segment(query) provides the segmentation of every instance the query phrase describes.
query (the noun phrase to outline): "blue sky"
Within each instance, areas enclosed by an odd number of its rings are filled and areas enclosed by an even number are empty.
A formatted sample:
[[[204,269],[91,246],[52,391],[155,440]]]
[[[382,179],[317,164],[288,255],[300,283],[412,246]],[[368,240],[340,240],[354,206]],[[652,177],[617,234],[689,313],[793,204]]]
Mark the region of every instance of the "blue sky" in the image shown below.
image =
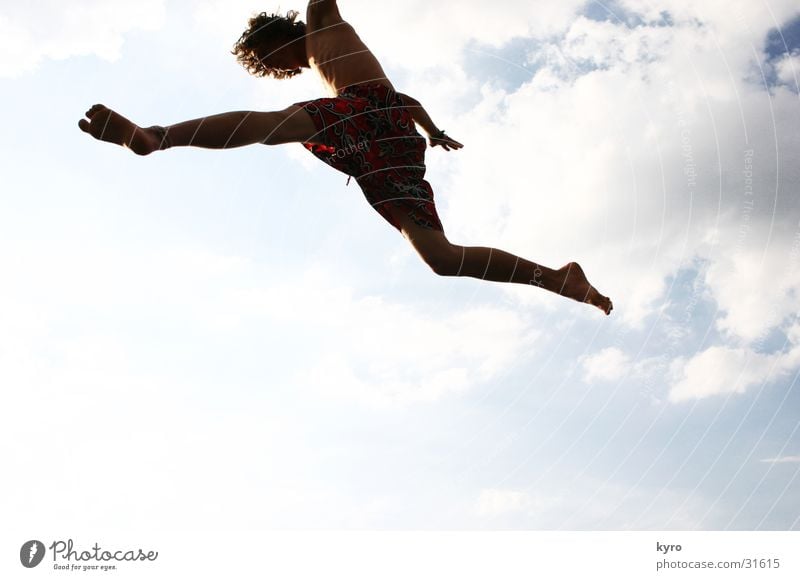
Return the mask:
[[[340,2],[342,12],[381,60],[397,86],[422,101],[437,123],[467,146],[457,153],[428,152],[429,175],[449,238],[458,243],[498,246],[554,267],[575,259],[615,305],[613,316],[528,288],[435,277],[346,180],[297,146],[211,151],[184,148],[142,158],[86,137],[76,126],[87,107],[100,101],[143,125],[164,124],[229,110],[270,110],[322,94],[320,84],[308,75],[284,83],[248,77],[228,52],[252,12],[271,7],[244,0],[86,2],[44,3],[0,7],[0,88],[4,94],[0,205],[0,385],[0,453],[11,477],[0,509],[35,529],[185,528],[190,529],[383,528],[400,529],[799,529],[800,459],[798,372],[800,368],[800,244],[797,4],[619,1],[604,9],[599,3],[505,1],[500,8],[480,2],[405,2],[392,21],[367,1]],[[783,51],[773,40],[784,30]]]

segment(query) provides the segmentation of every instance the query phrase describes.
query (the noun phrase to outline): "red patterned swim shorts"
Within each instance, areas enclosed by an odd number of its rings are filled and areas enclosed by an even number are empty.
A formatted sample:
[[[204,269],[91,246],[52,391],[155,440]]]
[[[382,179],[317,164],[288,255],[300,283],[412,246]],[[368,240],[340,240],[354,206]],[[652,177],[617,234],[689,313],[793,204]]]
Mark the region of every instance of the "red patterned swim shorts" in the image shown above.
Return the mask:
[[[388,208],[400,208],[420,227],[444,231],[435,207],[432,188],[424,178],[426,169],[424,159],[427,143],[416,130],[412,116],[401,97],[388,86],[373,83],[352,85],[339,90],[337,97],[319,99],[298,103],[312,118],[324,144],[303,143],[305,147],[318,158],[334,168],[356,179],[368,202],[395,228],[400,229]]]

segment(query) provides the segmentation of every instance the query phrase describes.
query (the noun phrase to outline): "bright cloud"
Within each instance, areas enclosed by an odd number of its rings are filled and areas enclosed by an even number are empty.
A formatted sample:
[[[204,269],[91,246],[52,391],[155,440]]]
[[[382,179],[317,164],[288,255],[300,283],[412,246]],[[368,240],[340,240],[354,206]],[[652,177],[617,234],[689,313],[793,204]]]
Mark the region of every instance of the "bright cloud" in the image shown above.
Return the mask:
[[[629,359],[628,355],[621,350],[615,347],[609,347],[593,355],[586,357],[582,362],[584,373],[584,380],[589,383],[595,379],[607,381],[612,381],[622,377],[628,367]]]
[[[14,364],[10,358],[0,359],[0,370],[11,383],[19,384],[27,369],[35,368],[34,343],[45,344],[51,327],[64,309],[88,308],[101,313],[116,304],[126,304],[126,310],[151,318],[151,310],[172,309],[166,318],[204,326],[215,331],[243,332],[266,325],[278,334],[295,335],[313,328],[304,344],[308,364],[295,374],[299,383],[332,397],[354,398],[370,404],[385,405],[437,400],[450,394],[462,392],[503,373],[522,354],[531,350],[540,332],[530,330],[526,319],[515,311],[499,307],[481,306],[449,312],[424,311],[377,296],[361,296],[338,280],[334,270],[311,265],[302,275],[262,284],[251,282],[262,274],[254,262],[235,256],[220,255],[212,251],[174,248],[134,257],[75,245],[56,253],[29,248],[26,252],[0,259],[0,266],[13,283],[0,290],[0,316],[4,321],[0,345],[12,351],[24,347],[30,349]],[[52,301],[31,302],[31,297],[48,287],[60,288]],[[92,352],[103,343],[75,347]],[[119,358],[103,355],[106,366]],[[114,352],[125,353],[123,345]],[[30,270],[29,263],[40,265]]]
[[[247,317],[261,316],[295,326],[314,325],[314,336],[306,345],[309,365],[295,376],[298,382],[319,392],[322,396],[351,398],[375,405],[403,405],[415,402],[431,402],[448,395],[465,391],[502,373],[533,345],[540,332],[528,330],[526,322],[517,312],[501,308],[484,306],[448,313],[425,312],[375,296],[356,296],[351,289],[336,283],[334,274],[313,266],[300,279],[265,288],[237,293],[232,299]]]
[[[743,393],[752,387],[765,383],[770,383],[785,376],[800,364],[800,345],[785,353],[761,354],[748,349],[714,346],[698,354],[685,362],[679,359],[674,362],[673,371],[678,377],[670,389],[669,398],[671,402],[676,403],[694,399],[702,399],[715,395]]]
[[[793,456],[784,456],[765,459],[762,459],[761,462],[766,463],[776,464],[787,463],[800,463],[800,456],[797,455]]]
[[[476,503],[476,511],[479,516],[486,517],[493,517],[515,512],[525,512],[531,509],[534,503],[531,497],[528,493],[519,491],[495,489],[486,489],[481,491]]]
[[[776,64],[776,72],[780,81],[795,91],[799,91],[798,84],[798,79],[800,76],[800,51],[796,51],[790,55],[784,55]]]
[[[800,232],[793,240],[777,231],[778,239],[771,249],[761,247],[759,243],[742,247],[732,252],[721,252],[711,264],[706,273],[705,281],[712,289],[722,312],[716,324],[722,331],[751,343],[759,341],[772,329],[780,326],[785,319],[797,313],[800,287]],[[762,229],[762,235],[756,236],[759,241],[768,237]]]
[[[48,0],[33,3],[21,2],[6,2],[0,9],[0,77],[15,77],[34,70],[43,59],[63,60],[72,56],[93,55],[112,61],[119,57],[125,34],[133,30],[156,30],[163,25],[165,14],[164,0],[83,0],[66,2]]]
[[[740,103],[729,101],[734,88],[722,62],[709,56],[715,48],[709,32],[689,26],[674,31],[661,26],[632,33],[619,24],[617,41],[591,65],[606,68],[585,73],[575,66],[608,42],[610,25],[578,21],[567,37],[578,39],[560,48],[566,60],[549,62],[527,85],[499,100],[502,113],[499,122],[488,115],[465,118],[470,150],[464,150],[452,180],[448,216],[456,231],[471,239],[488,236],[546,263],[558,265],[577,257],[597,286],[612,296],[623,321],[635,327],[660,307],[667,277],[699,255],[718,263],[730,259],[719,249],[734,246],[747,207],[743,179],[746,149],[755,149],[759,196],[747,217],[752,228],[741,250],[751,252],[763,276],[783,263],[791,243],[792,229],[771,222],[775,205],[791,208],[790,188],[782,188],[774,198],[774,165],[788,166],[800,152],[789,132],[767,133],[757,128],[790,126],[796,114],[796,96],[781,93],[773,100],[775,119],[764,118],[764,88],[739,84]],[[747,335],[759,313],[748,314],[759,300],[763,310],[763,278],[752,275],[743,294],[737,280],[717,275],[719,264],[707,282],[726,312],[729,331]],[[791,309],[790,289],[797,285],[795,276],[769,292],[783,314]],[[749,147],[735,128],[740,125],[743,108],[750,139]],[[709,244],[708,232],[716,227],[727,233]],[[763,245],[771,238],[772,246],[765,257]],[[790,220],[788,212],[778,212],[778,220]],[[720,195],[729,200],[720,214]],[[739,301],[728,298],[735,287]],[[774,145],[776,137],[780,145],[777,160]],[[641,51],[643,43],[655,51]]]

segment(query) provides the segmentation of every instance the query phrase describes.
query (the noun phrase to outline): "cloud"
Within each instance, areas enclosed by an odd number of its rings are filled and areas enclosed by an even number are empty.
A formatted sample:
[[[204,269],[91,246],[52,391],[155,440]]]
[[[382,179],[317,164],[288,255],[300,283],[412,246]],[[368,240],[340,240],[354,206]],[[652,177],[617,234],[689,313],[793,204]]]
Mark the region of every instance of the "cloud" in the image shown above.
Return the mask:
[[[722,313],[716,322],[718,328],[733,337],[752,343],[758,342],[772,329],[778,327],[789,317],[796,313],[798,305],[797,297],[800,292],[800,268],[797,263],[800,252],[800,236],[794,242],[779,230],[775,235],[776,241],[769,250],[757,244],[752,247],[735,248],[716,257],[706,271],[705,282],[711,288]],[[757,236],[760,241],[767,237],[767,232]]]
[[[616,0],[620,6],[651,23],[663,22],[665,14],[672,21],[679,24],[684,23],[700,22],[704,27],[711,27],[721,43],[735,42],[744,35],[757,36],[761,31],[765,31],[786,21],[798,13],[797,3],[790,0],[771,0],[768,7],[752,3],[747,0],[733,0],[729,2],[710,2],[698,4],[689,0]]]
[[[673,360],[672,373],[677,377],[669,390],[669,399],[673,404],[695,399],[702,399],[715,395],[743,393],[752,387],[764,383],[771,383],[800,367],[800,346],[795,345],[793,349],[785,353],[761,354],[748,349],[713,346],[687,360],[679,359]]]
[[[761,460],[762,463],[769,463],[773,464],[786,463],[800,463],[800,456],[782,456],[778,457],[764,459]]]
[[[263,317],[277,323],[297,328],[314,327],[313,337],[305,342],[307,365],[295,375],[295,382],[327,397],[353,399],[370,405],[391,406],[433,401],[468,390],[501,374],[532,346],[541,333],[530,329],[524,318],[514,311],[499,307],[483,306],[445,311],[421,310],[377,296],[358,296],[323,267],[312,266],[299,277],[271,287],[238,292],[231,299],[248,318]]]
[[[0,10],[0,77],[16,77],[34,70],[45,59],[61,60],[74,56],[94,55],[111,62],[119,58],[125,34],[133,30],[156,30],[163,25],[165,18],[164,0],[83,0],[67,2],[47,0],[33,3],[21,2],[6,2]]]
[[[778,60],[775,64],[776,73],[780,82],[786,85],[792,90],[796,92],[800,91],[798,87],[798,76],[800,76],[800,51],[796,51],[791,54],[786,54]]]
[[[162,327],[166,342],[181,342],[180,329],[191,328],[236,335],[243,344],[253,340],[253,334],[265,328],[302,352],[304,364],[298,369],[289,364],[279,370],[292,375],[299,384],[333,397],[359,400],[368,404],[393,405],[435,401],[452,394],[460,393],[503,374],[523,353],[530,352],[541,331],[531,330],[529,317],[503,307],[481,305],[447,308],[416,307],[380,296],[360,294],[345,283],[332,267],[310,263],[302,272],[283,272],[280,282],[267,275],[254,261],[201,248],[176,247],[138,248],[136,255],[74,243],[55,248],[31,246],[0,259],[3,272],[13,281],[0,290],[0,313],[5,321],[0,336],[0,347],[19,352],[18,362],[6,367],[11,359],[0,359],[0,369],[10,381],[18,384],[34,370],[43,345],[60,343],[49,335],[64,313],[93,311],[107,322],[97,325],[115,336],[113,320],[131,322],[130,317]],[[106,340],[97,335],[88,346],[80,341],[74,351],[94,352]],[[119,354],[136,347],[134,335],[114,347]],[[97,360],[118,360],[108,354],[100,354]],[[58,293],[41,293],[46,288],[59,288]]]
[[[584,371],[584,381],[589,382],[596,379],[606,381],[612,381],[621,378],[625,373],[629,365],[629,356],[621,350],[615,347],[609,347],[595,354],[586,357],[582,360],[582,364]]]
[[[447,162],[443,191],[443,218],[454,240],[494,244],[555,268],[574,258],[581,262],[594,284],[616,302],[615,320],[637,329],[667,301],[668,279],[698,258],[710,262],[705,281],[707,294],[721,306],[720,328],[735,338],[752,339],[779,325],[795,308],[800,279],[796,270],[787,270],[796,227],[797,200],[790,194],[800,181],[791,161],[800,155],[800,146],[795,137],[797,100],[794,94],[779,91],[767,107],[756,60],[763,36],[776,23],[746,3],[735,4],[748,25],[751,45],[735,32],[738,20],[719,7],[693,10],[694,4],[668,3],[625,6],[653,22],[631,28],[626,23],[593,21],[579,17],[560,35],[540,45],[531,55],[535,75],[512,92],[484,85],[481,102],[452,123],[467,147]],[[554,298],[510,287],[506,290],[522,302],[549,306]],[[755,201],[744,193],[747,150],[753,150]],[[433,94],[437,103],[428,108],[446,115],[453,105]],[[793,12],[789,2],[775,8],[777,18]],[[660,14],[675,8],[674,23],[667,26]],[[778,270],[782,283],[774,287],[763,283]],[[742,240],[739,231],[749,228]]]
[[[475,506],[475,510],[478,515],[482,517],[495,517],[511,513],[520,512],[524,513],[530,511],[534,505],[534,499],[526,492],[497,489],[484,489],[480,493]]]

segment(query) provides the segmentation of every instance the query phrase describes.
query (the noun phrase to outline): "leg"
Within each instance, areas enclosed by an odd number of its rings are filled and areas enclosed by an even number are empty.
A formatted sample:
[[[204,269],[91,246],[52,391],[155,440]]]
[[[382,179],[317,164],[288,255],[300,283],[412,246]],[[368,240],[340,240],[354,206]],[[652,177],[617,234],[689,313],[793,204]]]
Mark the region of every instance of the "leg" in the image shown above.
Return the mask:
[[[309,115],[300,107],[294,105],[282,111],[264,112],[241,111],[224,113],[183,122],[166,127],[171,146],[191,146],[216,149],[224,149],[254,144],[274,145],[292,142],[316,142],[318,131]],[[97,139],[125,146],[140,155],[146,155],[159,149],[162,140],[155,132],[138,126],[124,117],[102,105],[94,105],[85,115],[90,120],[80,119],[79,127]]]
[[[402,232],[422,258],[437,274],[445,276],[467,276],[491,281],[532,285],[537,286],[580,302],[588,303],[597,307],[607,314],[611,312],[613,306],[610,300],[598,292],[588,281],[579,264],[571,262],[557,271],[494,248],[460,246],[450,243],[441,231],[425,229],[417,225],[407,216],[393,208],[393,215],[401,227]]]

